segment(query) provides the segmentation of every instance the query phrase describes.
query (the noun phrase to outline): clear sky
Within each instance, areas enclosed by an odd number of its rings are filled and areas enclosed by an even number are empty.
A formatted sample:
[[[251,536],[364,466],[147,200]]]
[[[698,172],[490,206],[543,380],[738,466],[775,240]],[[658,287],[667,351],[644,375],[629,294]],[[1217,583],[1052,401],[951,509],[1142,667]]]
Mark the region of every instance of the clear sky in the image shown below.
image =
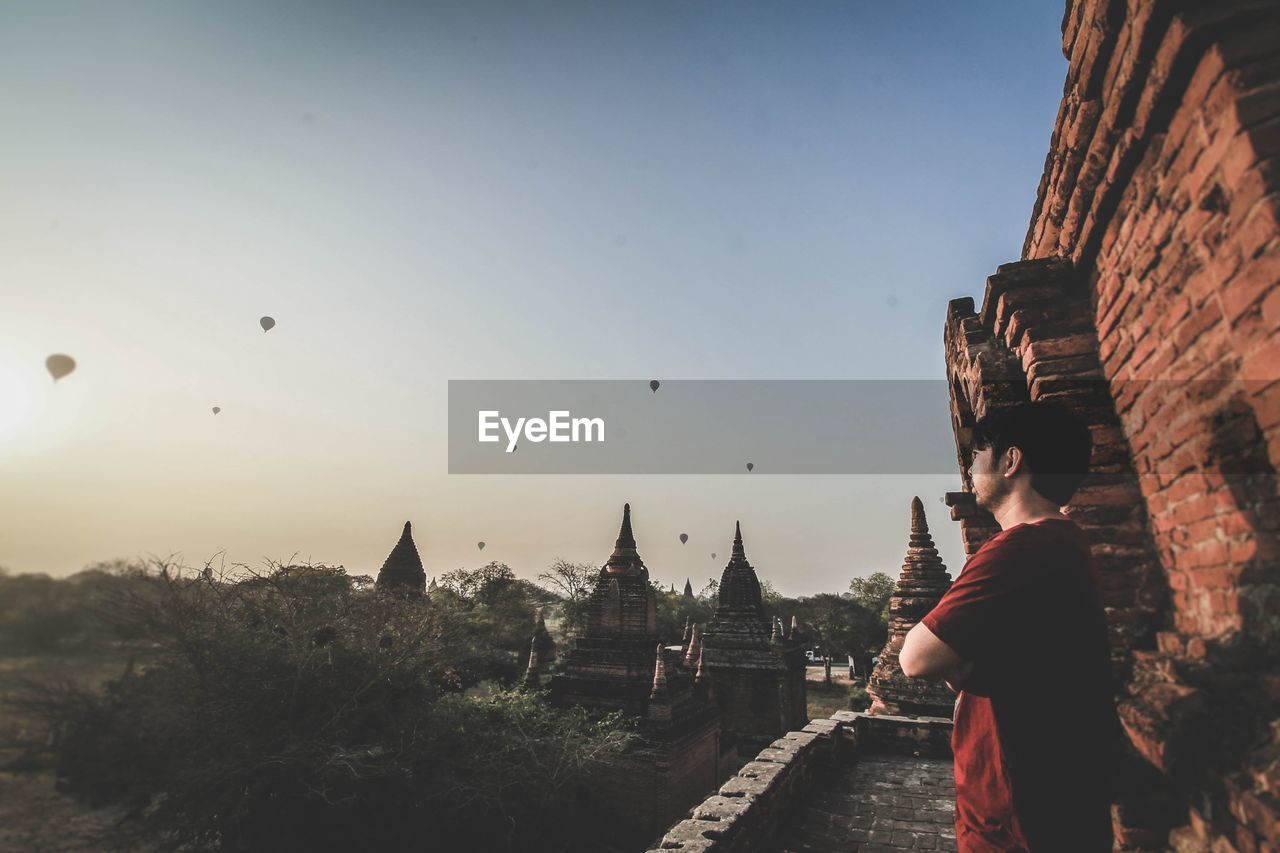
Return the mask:
[[[101,559],[178,552],[193,565],[224,549],[229,560],[312,559],[373,573],[410,519],[429,575],[498,559],[530,578],[556,557],[601,564],[611,549],[624,500],[632,503],[639,549],[657,580],[700,585],[721,571],[736,518],[761,576],[789,595],[844,590],[851,576],[899,569],[907,541],[910,497],[919,493],[953,575],[962,563],[958,532],[938,499],[960,476],[452,476],[447,473],[445,404],[448,379],[725,379],[942,378],[942,327],[948,298],[980,295],[985,276],[1019,254],[1064,80],[1059,2],[621,3],[34,2],[0,6],[0,186],[0,567],[62,576]],[[74,356],[78,370],[54,386],[43,363],[55,351]],[[264,313],[279,321],[269,334],[257,326]]]

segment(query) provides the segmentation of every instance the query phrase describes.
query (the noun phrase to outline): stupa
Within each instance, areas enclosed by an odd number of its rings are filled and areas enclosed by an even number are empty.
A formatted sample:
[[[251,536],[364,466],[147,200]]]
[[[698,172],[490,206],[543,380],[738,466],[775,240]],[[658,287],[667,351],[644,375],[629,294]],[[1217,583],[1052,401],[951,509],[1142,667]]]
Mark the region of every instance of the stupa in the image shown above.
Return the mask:
[[[748,752],[808,723],[804,653],[799,641],[784,638],[776,618],[765,614],[758,574],[745,555],[740,523],[736,523],[731,556],[720,579],[716,612],[698,639],[701,648],[688,650],[694,664],[701,658],[701,667],[714,684],[714,695],[722,714],[723,743],[727,746],[737,746],[740,754]]]
[[[375,586],[379,590],[415,596],[423,596],[426,586],[426,575],[421,559],[412,538],[410,522],[406,521],[400,538],[384,562],[378,574]]]
[[[911,503],[911,528],[909,544],[900,576],[889,603],[889,638],[868,681],[867,691],[872,698],[871,714],[899,714],[952,718],[955,696],[944,684],[909,678],[903,672],[899,663],[899,653],[906,635],[938,602],[950,587],[951,579],[929,533],[922,502],[917,495]]]

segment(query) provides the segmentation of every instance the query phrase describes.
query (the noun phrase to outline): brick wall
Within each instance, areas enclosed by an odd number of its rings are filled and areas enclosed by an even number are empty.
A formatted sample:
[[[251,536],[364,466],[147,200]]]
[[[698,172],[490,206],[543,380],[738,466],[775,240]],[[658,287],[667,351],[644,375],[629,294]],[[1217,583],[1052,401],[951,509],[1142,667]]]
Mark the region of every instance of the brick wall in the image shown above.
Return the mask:
[[[1062,27],[1068,75],[1021,261],[999,268],[979,309],[966,299],[951,304],[945,333],[959,461],[966,464],[967,425],[988,406],[1011,399],[1064,396],[1086,411],[1100,449],[1094,460],[1109,477],[1088,490],[1068,511],[1089,529],[1099,561],[1122,681],[1121,714],[1139,761],[1131,769],[1130,792],[1116,813],[1122,843],[1134,849],[1265,850],[1280,844],[1280,496],[1275,472],[1280,460],[1280,7],[1275,1],[1076,0],[1068,4]],[[964,492],[949,497],[971,552],[995,529]]]

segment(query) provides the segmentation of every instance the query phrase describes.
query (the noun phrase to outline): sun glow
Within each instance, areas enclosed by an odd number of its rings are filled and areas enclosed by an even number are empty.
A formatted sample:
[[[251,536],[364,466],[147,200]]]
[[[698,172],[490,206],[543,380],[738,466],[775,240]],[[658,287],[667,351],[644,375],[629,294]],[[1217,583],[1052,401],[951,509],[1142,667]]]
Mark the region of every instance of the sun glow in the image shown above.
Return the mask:
[[[0,363],[0,444],[8,443],[15,438],[26,423],[30,420],[34,405],[34,395],[29,379],[9,364]]]

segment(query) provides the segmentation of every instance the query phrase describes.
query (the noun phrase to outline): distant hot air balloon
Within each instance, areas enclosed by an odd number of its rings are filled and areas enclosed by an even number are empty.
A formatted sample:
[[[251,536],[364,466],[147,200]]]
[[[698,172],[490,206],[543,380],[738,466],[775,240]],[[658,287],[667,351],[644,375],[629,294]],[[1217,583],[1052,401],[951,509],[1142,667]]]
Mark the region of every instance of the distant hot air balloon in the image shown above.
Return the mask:
[[[652,392],[656,393],[660,385],[659,381],[655,379],[649,382],[649,386]]]
[[[260,324],[264,332],[264,333],[270,330],[275,326],[276,322],[271,316],[264,316],[260,318]]]
[[[713,552],[712,554],[711,552],[711,557],[712,559],[716,559],[717,554]]]
[[[682,533],[678,536],[682,544],[687,543],[689,537],[687,533]]]
[[[214,415],[220,414],[221,408],[217,406],[215,406],[211,408]]]
[[[486,543],[483,541],[479,541],[477,544],[478,549],[481,551],[484,549]]]
[[[76,363],[71,357],[63,354],[55,354],[49,356],[46,360],[46,367],[55,382],[69,374],[75,369]]]
[[[752,462],[748,462],[747,464],[746,462],[746,468],[749,472],[753,470],[754,466]]]

